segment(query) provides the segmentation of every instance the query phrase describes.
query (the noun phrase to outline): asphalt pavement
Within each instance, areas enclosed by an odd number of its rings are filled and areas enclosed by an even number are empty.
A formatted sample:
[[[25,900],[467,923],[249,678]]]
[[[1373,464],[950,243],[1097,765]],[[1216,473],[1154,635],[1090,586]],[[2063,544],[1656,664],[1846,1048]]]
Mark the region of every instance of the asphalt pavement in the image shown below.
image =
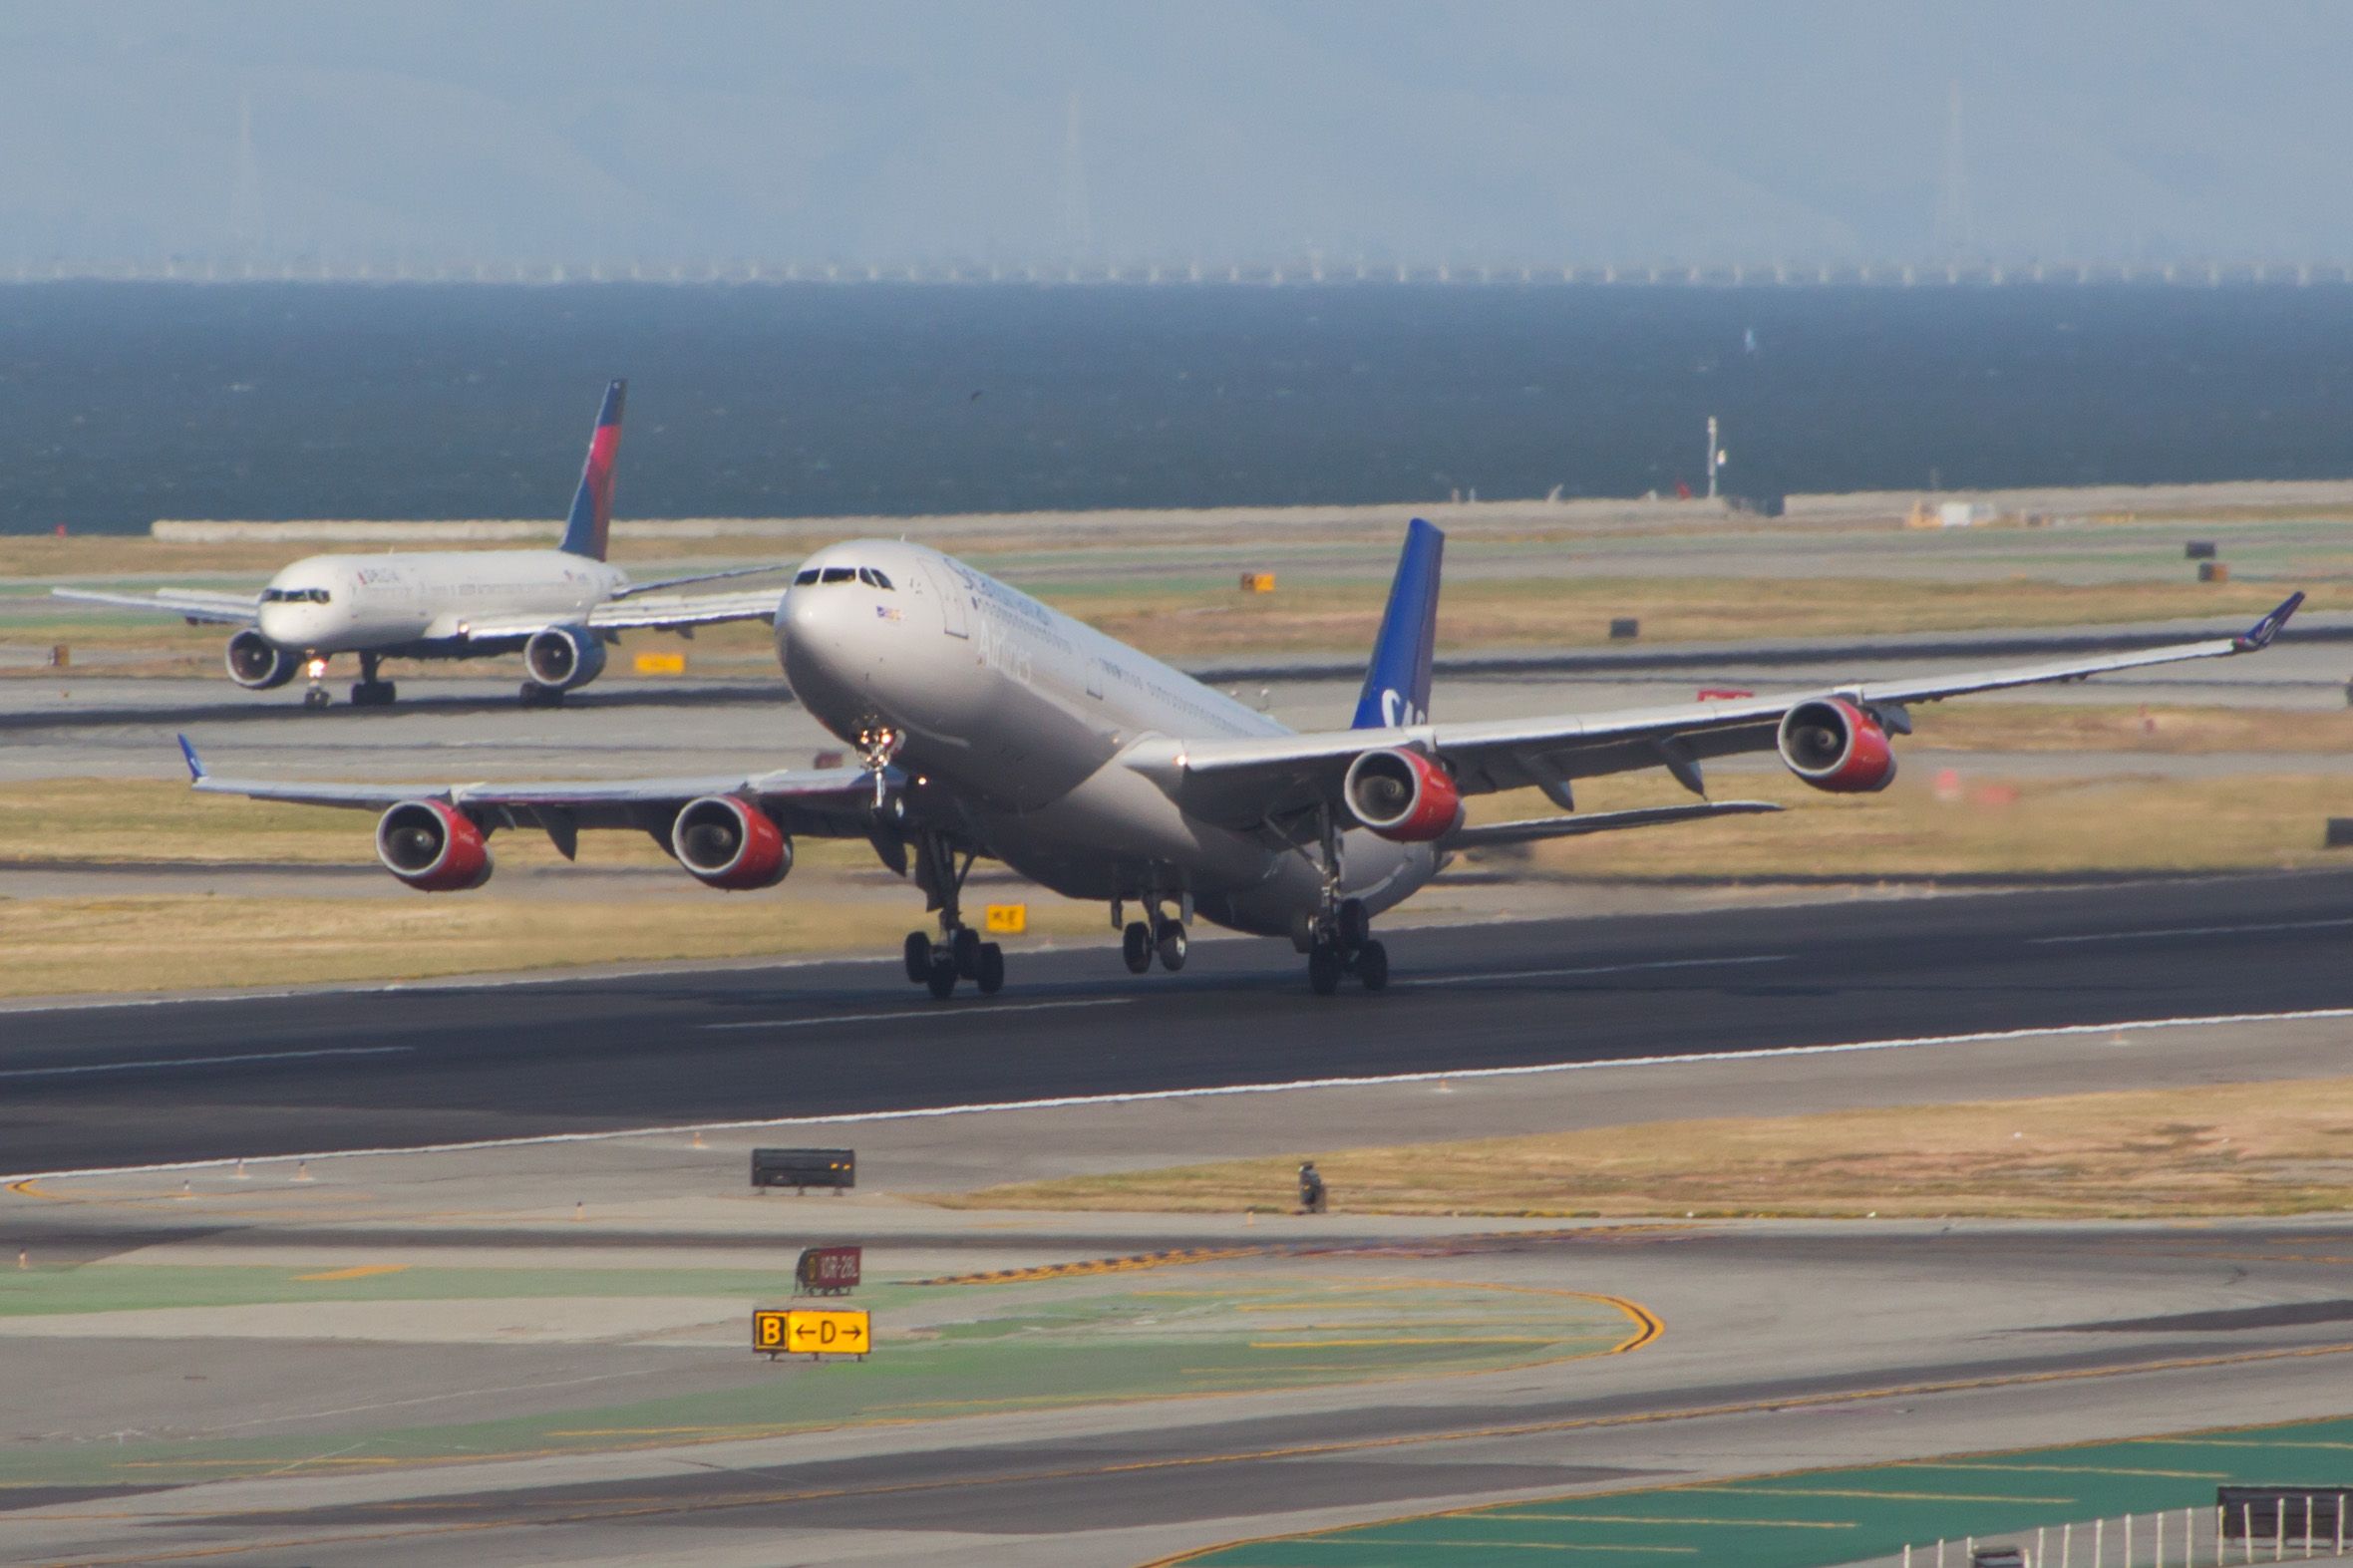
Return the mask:
[[[1222,1087],[1796,1049],[1927,1037],[2353,1007],[2353,871],[2128,882],[2076,889],[1390,931],[1392,988],[1315,998],[1288,944],[1250,940],[1199,944],[1182,975],[1127,976],[1113,945],[1016,954],[1004,993],[935,1003],[905,982],[895,953],[881,959],[400,986],[0,1012],[0,1139],[8,1174],[705,1123],[1152,1094]]]

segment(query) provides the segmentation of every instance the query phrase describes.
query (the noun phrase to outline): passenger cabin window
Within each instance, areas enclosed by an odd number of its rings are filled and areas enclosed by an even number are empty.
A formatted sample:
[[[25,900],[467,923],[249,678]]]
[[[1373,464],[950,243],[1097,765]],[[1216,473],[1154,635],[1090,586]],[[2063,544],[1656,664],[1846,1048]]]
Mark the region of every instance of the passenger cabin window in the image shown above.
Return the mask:
[[[855,570],[848,566],[823,568],[822,581],[827,584],[831,584],[850,581],[855,579]]]
[[[796,587],[817,583],[820,578],[820,569],[812,567],[800,570],[793,579],[793,583]]]

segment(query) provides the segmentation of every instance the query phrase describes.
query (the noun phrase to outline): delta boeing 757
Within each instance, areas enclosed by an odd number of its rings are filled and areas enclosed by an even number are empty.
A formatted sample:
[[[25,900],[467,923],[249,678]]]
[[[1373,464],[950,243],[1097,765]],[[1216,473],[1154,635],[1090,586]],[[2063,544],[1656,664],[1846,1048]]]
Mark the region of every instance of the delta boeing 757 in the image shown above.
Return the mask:
[[[859,838],[924,892],[938,927],[905,938],[906,977],[944,1000],[965,980],[992,995],[1004,984],[1003,953],[964,922],[960,894],[972,863],[986,856],[1071,899],[1107,902],[1130,971],[1182,968],[1192,919],[1294,942],[1315,993],[1331,995],[1350,974],[1372,992],[1387,984],[1390,959],[1371,922],[1431,881],[1454,850],[1778,809],[1767,802],[1705,799],[1703,764],[1726,755],[1772,751],[1805,784],[1833,793],[1881,790],[1896,773],[1891,738],[1911,733],[1911,706],[1970,693],[2262,650],[2303,600],[2296,593],[2243,634],[2071,662],[1636,710],[1470,724],[1435,723],[1429,696],[1444,535],[1420,519],[1411,523],[1351,728],[1301,734],[950,557],[913,543],[859,538],[810,556],[787,589],[775,621],[778,652],[795,693],[820,723],[855,749],[856,765],[811,771],[605,783],[431,785],[275,782],[211,777],[182,738],[195,789],[377,811],[376,853],[393,876],[426,892],[478,888],[494,871],[489,838],[499,829],[538,827],[570,858],[583,827],[646,830],[693,876],[714,889],[769,888],[790,872],[795,836]],[[1578,779],[1662,767],[1701,800],[1646,809],[1577,814],[1572,791]],[[1466,797],[1527,785],[1541,790],[1562,814],[1470,825]]]
[[[175,614],[191,622],[236,625],[224,653],[229,677],[248,690],[273,690],[307,670],[306,706],[327,706],[322,677],[332,654],[356,653],[363,676],[349,694],[358,707],[390,704],[396,686],[378,677],[383,658],[470,658],[520,650],[527,677],[519,691],[525,705],[548,705],[594,679],[605,668],[605,645],[627,629],[683,629],[720,622],[771,619],[778,603],[775,589],[692,596],[640,597],[685,585],[776,570],[768,565],[636,583],[605,559],[626,384],[618,379],[607,387],[564,534],[555,549],[325,554],[303,558],[280,570],[256,597],[196,588],[165,588],[148,595],[75,588],[53,589],[60,599]]]

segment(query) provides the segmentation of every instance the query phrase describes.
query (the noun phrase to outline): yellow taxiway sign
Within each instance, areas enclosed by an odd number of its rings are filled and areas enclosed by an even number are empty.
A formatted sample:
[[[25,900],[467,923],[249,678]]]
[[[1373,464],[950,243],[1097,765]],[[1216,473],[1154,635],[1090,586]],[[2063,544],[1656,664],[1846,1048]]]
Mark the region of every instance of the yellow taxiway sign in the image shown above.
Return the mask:
[[[862,1310],[821,1310],[761,1309],[753,1314],[754,1350],[770,1355],[797,1354],[865,1356],[871,1350],[870,1314]]]

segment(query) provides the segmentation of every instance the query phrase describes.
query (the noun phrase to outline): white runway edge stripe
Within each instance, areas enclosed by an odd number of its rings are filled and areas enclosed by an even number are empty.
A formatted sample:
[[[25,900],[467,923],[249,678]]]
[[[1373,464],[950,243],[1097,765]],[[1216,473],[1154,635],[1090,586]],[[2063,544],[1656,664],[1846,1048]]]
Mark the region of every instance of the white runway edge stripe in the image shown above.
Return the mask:
[[[594,1142],[704,1132],[911,1120],[999,1111],[1052,1109],[1328,1089],[1518,1078],[1593,1070],[1657,1067],[1871,1052],[2161,1029],[2353,1019],[2353,1007],[2131,1020],[1818,1045],[1477,1069],[1442,1069],[1409,1073],[1057,1098],[817,1115],[677,1123],[614,1130],[556,1133],[415,1145],[242,1156],[250,1163],[444,1153]],[[238,1156],[197,1160],[58,1169],[0,1174],[0,1183],[91,1176],[219,1168],[234,1164]]]
[[[1129,1005],[1137,998],[1117,997],[1018,1004],[977,1004],[961,1008],[914,1008],[885,1012],[706,1023],[696,1027],[706,1030],[786,1029],[865,1022],[920,1022],[983,1019],[1007,1013]]]
[[[2053,945],[2144,940],[2188,936],[2224,935],[2348,927],[2353,925],[2353,916],[2278,922],[2152,929],[2048,936],[2028,939],[2032,945]]]
[[[1646,961],[1603,965],[1456,975],[1393,981],[1393,989],[1477,984],[1527,979],[1576,977],[1646,971],[1709,967],[1767,964],[1793,961],[1794,955],[1751,955],[1733,957]]]
[[[365,1048],[341,1048],[177,1058],[144,1059],[128,1061],[0,1070],[0,1079],[20,1079],[163,1070],[233,1064],[286,1062],[317,1059],[407,1053],[415,1049],[406,1045]]]

